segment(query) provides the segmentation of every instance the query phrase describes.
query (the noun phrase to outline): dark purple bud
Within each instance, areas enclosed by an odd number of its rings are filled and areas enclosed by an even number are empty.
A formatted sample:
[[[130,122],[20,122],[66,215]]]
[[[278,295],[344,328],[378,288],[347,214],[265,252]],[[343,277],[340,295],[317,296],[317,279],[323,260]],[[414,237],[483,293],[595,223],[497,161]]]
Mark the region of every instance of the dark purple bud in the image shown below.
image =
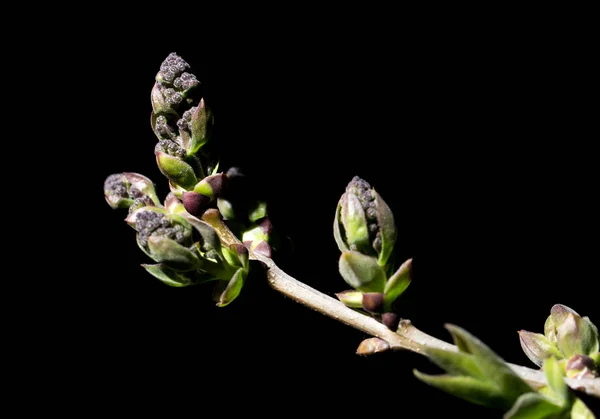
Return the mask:
[[[398,327],[400,320],[400,316],[397,314],[393,312],[386,312],[381,315],[381,319],[383,324],[391,330],[395,332],[398,328]]]
[[[200,217],[205,210],[209,207],[211,200],[209,197],[195,192],[187,191],[182,193],[182,202],[185,209],[188,213],[197,217]]]
[[[363,294],[362,305],[363,309],[371,313],[376,314],[383,312],[384,302],[384,294],[377,292],[368,292]]]

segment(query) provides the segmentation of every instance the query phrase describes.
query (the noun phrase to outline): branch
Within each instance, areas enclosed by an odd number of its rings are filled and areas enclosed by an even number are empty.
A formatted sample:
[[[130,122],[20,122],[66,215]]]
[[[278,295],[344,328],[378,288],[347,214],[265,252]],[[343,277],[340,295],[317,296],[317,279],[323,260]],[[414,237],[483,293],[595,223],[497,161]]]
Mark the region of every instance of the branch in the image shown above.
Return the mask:
[[[458,351],[456,346],[429,335],[416,328],[409,319],[402,319],[398,329],[395,333],[373,318],[362,314],[347,307],[341,302],[318,291],[295,279],[277,267],[273,260],[257,253],[253,253],[251,257],[264,263],[267,268],[267,278],[270,286],[275,290],[299,303],[363,332],[387,341],[391,349],[400,350],[408,350],[424,355],[422,348],[424,347]],[[538,388],[547,384],[544,372],[515,364],[507,364],[524,380],[534,387]],[[566,383],[572,388],[600,398],[600,379],[579,379],[565,378]]]
[[[297,280],[279,268],[272,259],[257,252],[250,251],[250,258],[262,262],[266,268],[268,282],[272,289],[297,302],[345,324],[368,334],[386,341],[392,350],[407,350],[424,355],[423,348],[436,348],[446,350],[459,351],[456,346],[429,335],[416,328],[409,319],[401,320],[398,330],[394,332],[375,319],[349,308],[339,301]],[[226,244],[240,243],[222,220],[218,211],[214,210],[207,210],[201,218],[212,225]],[[509,363],[509,367],[525,381],[536,389],[543,386],[548,385],[543,371]],[[600,379],[574,379],[565,377],[565,382],[572,388],[590,395],[600,398]]]

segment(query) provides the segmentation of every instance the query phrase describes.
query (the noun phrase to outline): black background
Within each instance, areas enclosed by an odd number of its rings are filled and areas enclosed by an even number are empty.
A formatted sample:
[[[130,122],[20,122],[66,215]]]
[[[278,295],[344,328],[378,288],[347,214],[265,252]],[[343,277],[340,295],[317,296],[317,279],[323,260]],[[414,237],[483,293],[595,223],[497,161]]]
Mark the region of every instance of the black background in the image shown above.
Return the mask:
[[[86,234],[85,244],[77,245],[76,272],[56,301],[40,338],[50,349],[51,369],[68,378],[69,388],[88,409],[139,408],[165,403],[202,411],[266,413],[402,414],[405,408],[426,417],[444,414],[499,418],[503,414],[463,402],[419,382],[412,374],[412,368],[431,373],[442,372],[421,356],[406,352],[359,357],[354,350],[366,335],[280,296],[260,282],[249,283],[238,300],[223,309],[213,304],[209,287],[170,288],[147,274],[139,264],[150,262],[135,245],[135,232],[124,223],[125,211],[113,210],[103,201],[102,184],[107,175],[130,170],[152,178],[161,197],[169,191],[153,157],[155,138],[150,127],[150,92],[161,61],[172,51],[183,57],[201,82],[204,97],[215,113],[215,140],[223,145],[222,168],[240,166],[269,199],[269,210],[276,229],[294,242],[294,253],[279,263],[290,275],[331,296],[348,288],[337,272],[338,251],[331,231],[337,201],[354,174],[373,185],[393,210],[399,231],[396,257],[414,260],[414,281],[402,298],[402,316],[411,319],[418,328],[441,339],[451,340],[444,323],[458,324],[480,338],[509,362],[534,367],[521,351],[517,330],[541,331],[552,304],[562,303],[598,322],[597,280],[596,125],[592,105],[598,96],[597,71],[586,34],[554,25],[539,31],[483,20],[477,25],[406,25],[410,18],[366,26],[356,21],[331,27],[326,20],[296,21],[289,17],[273,25],[231,22],[211,23],[210,15],[175,30],[157,15],[134,30],[131,17],[105,16],[95,24],[81,24],[70,34],[66,57],[77,61],[73,77],[86,100],[73,99],[79,126],[75,149],[84,153],[85,183],[75,194],[82,199],[75,234]],[[81,44],[72,41],[79,30]]]

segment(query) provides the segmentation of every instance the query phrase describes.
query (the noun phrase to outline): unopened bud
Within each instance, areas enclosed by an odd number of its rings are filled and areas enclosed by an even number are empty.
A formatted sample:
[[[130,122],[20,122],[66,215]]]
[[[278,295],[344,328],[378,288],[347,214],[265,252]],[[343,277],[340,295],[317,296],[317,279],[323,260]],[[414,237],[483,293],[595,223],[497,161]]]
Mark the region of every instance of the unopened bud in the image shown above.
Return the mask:
[[[356,251],[369,256],[375,256],[381,266],[385,266],[392,253],[397,234],[393,215],[389,207],[377,192],[364,180],[355,176],[347,186],[346,191],[339,200],[334,221],[334,237],[341,252],[349,250]]]
[[[362,308],[363,294],[362,292],[354,290],[348,290],[336,294],[336,296],[342,303],[348,307],[353,308]]]
[[[362,304],[362,308],[370,313],[374,314],[378,314],[383,311],[384,303],[384,294],[377,292],[368,292],[363,294]]]
[[[200,217],[205,210],[209,207],[211,200],[208,196],[198,193],[190,191],[182,192],[182,202],[185,209],[188,213],[197,217]]]
[[[398,328],[399,323],[400,321],[400,317],[397,313],[391,312],[386,312],[381,315],[381,317],[382,323],[391,330],[395,332]]]
[[[575,354],[567,361],[566,368],[566,373],[567,377],[572,378],[580,379],[581,378],[595,378],[599,376],[598,366],[596,364],[593,359],[587,356],[579,354]]]
[[[384,352],[390,349],[389,343],[382,339],[375,337],[369,338],[362,341],[359,345],[356,352],[358,355],[365,356],[372,355],[376,353]]]
[[[539,367],[542,367],[545,359],[550,356],[554,356],[558,359],[562,359],[562,355],[557,346],[541,333],[535,333],[523,330],[518,331],[521,346],[526,356]]]

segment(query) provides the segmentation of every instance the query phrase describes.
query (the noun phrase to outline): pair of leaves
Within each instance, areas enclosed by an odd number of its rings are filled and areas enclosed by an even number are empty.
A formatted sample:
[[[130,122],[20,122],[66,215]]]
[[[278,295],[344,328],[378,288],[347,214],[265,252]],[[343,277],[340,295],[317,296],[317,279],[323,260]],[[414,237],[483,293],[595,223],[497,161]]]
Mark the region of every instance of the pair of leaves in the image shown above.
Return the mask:
[[[571,418],[586,419],[595,418],[583,402],[575,397],[564,382],[560,365],[554,357],[548,358],[543,366],[549,384],[537,392],[518,376],[503,359],[477,338],[458,326],[446,325],[459,351],[446,350],[435,348],[425,348],[425,352],[431,361],[446,371],[446,374],[430,375],[415,370],[414,373],[417,378],[430,385],[473,403],[506,411],[505,419],[527,419],[557,418],[570,413]]]

